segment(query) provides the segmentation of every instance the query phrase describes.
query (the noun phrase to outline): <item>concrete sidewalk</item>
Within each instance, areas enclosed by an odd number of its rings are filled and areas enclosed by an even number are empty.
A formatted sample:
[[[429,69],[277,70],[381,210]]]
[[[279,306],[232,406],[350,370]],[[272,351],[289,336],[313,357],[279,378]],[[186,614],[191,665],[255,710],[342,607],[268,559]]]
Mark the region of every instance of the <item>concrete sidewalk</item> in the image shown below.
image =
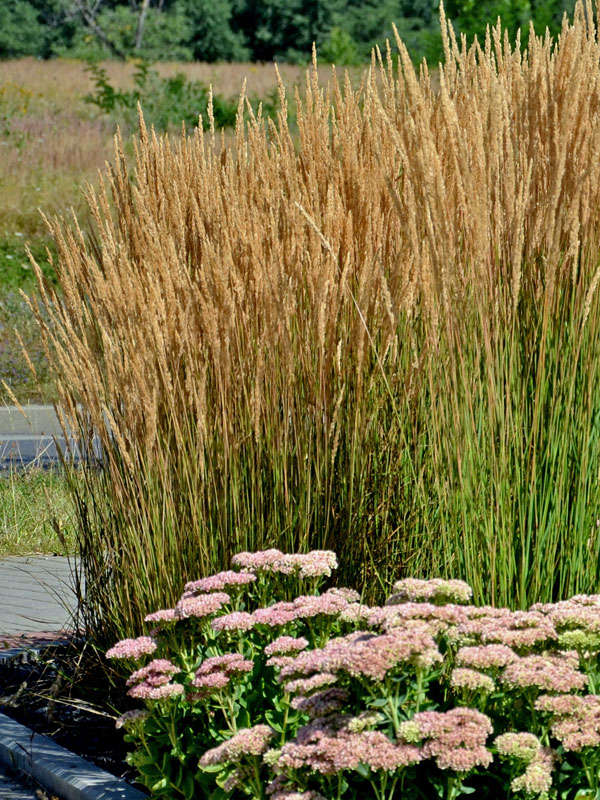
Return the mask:
[[[0,561],[0,659],[10,651],[23,646],[29,640],[51,640],[63,637],[70,631],[76,606],[75,578],[74,573],[76,562],[72,559],[53,556],[9,557]]]

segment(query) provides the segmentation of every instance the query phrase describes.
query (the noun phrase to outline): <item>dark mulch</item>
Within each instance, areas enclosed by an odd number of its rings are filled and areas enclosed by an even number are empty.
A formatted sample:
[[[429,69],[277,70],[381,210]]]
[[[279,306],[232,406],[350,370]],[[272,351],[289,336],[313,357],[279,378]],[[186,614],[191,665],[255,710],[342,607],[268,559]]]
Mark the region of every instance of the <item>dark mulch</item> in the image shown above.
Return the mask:
[[[58,744],[86,759],[112,774],[133,783],[136,774],[126,762],[127,748],[120,731],[115,730],[116,707],[122,706],[122,698],[118,698],[102,670],[90,666],[94,659],[86,659],[85,648],[79,643],[48,644],[48,640],[57,638],[46,634],[15,638],[0,637],[0,657],[15,646],[27,646],[30,654],[0,663],[0,711],[38,733],[48,736]]]

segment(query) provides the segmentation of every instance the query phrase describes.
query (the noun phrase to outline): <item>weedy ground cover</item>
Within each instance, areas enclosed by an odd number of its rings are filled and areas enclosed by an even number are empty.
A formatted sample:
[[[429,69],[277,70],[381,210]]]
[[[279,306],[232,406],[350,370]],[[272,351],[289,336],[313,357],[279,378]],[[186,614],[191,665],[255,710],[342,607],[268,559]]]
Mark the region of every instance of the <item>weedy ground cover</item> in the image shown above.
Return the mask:
[[[471,588],[460,580],[398,580],[384,607],[364,605],[354,590],[332,588],[318,592],[337,565],[335,553],[323,551],[292,555],[273,550],[235,554],[230,570],[187,583],[175,608],[154,611],[145,618],[151,634],[121,641],[107,652],[108,659],[135,667],[126,682],[135,705],[116,721],[136,748],[129,758],[153,797],[269,798],[276,800],[328,800],[350,798],[454,800],[459,797],[598,798],[600,770],[598,596],[578,596],[557,604],[538,604],[526,612],[470,605]]]
[[[401,41],[397,71],[391,56],[377,57],[358,88],[332,74],[325,88],[314,65],[302,96],[295,96],[298,141],[290,135],[284,86],[276,125],[240,119],[234,138],[221,143],[213,130],[178,138],[157,137],[141,125],[132,164],[118,141],[113,165],[86,198],[94,227],[94,245],[89,247],[78,223],[52,222],[59,260],[60,303],[50,287],[40,286],[47,319],[39,319],[65,414],[85,438],[95,429],[102,439],[106,468],[77,491],[78,527],[88,583],[87,621],[99,640],[109,641],[139,629],[147,608],[171,605],[180,593],[181,574],[218,569],[236,552],[276,545],[285,550],[332,549],[339,551],[341,580],[375,597],[398,575],[463,578],[472,585],[476,601],[517,608],[596,590],[600,566],[598,461],[599,455],[598,263],[600,108],[599,45],[594,20],[580,3],[557,41],[531,36],[526,54],[507,40],[499,26],[468,50],[457,43],[441,12],[446,56],[436,92],[425,66],[417,75]]]
[[[76,547],[74,510],[72,496],[63,475],[56,471],[46,471],[39,469],[30,469],[26,471],[16,470],[0,475],[0,558],[41,553],[65,554],[74,552]]]

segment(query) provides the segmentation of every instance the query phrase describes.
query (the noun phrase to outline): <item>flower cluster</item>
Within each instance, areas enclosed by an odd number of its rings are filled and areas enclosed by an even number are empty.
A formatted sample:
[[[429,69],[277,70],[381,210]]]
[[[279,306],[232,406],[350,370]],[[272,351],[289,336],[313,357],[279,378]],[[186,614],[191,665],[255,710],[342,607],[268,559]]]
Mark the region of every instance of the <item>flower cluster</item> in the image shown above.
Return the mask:
[[[240,730],[230,738],[226,740],[216,747],[205,752],[198,763],[203,767],[234,762],[246,755],[259,756],[267,750],[269,742],[276,732],[267,725],[257,725],[251,728]]]
[[[272,754],[270,760],[276,770],[285,773],[291,770],[307,769],[326,775],[332,775],[343,770],[356,770],[361,763],[373,770],[384,770],[393,771],[422,760],[423,756],[421,748],[408,744],[394,742],[381,732],[365,730],[354,732],[350,728],[353,718],[347,715],[332,714],[325,717],[318,717],[300,729],[294,739]]]
[[[387,602],[391,604],[420,601],[427,601],[434,604],[457,603],[468,603],[472,596],[472,588],[466,583],[459,580],[445,580],[441,579],[423,580],[408,578],[396,582],[393,587],[393,593]]]
[[[495,745],[500,755],[526,765],[523,773],[512,780],[511,787],[514,792],[522,791],[532,794],[542,794],[548,792],[552,784],[552,771],[556,757],[555,753],[549,748],[542,746],[538,738],[529,732],[509,732],[496,738]]]
[[[524,688],[534,687],[543,691],[566,692],[582,689],[587,684],[587,677],[574,667],[572,658],[567,654],[563,653],[554,654],[550,653],[545,653],[541,655],[532,655],[521,657],[507,665],[500,677],[501,681],[508,686]]]
[[[354,590],[332,588],[318,595],[316,579],[297,597],[298,578],[315,579],[327,577],[335,566],[335,554],[319,550],[305,555],[287,555],[275,549],[233,557],[232,569],[188,583],[175,608],[156,611],[145,619],[159,625],[152,635],[121,641],[107,652],[108,658],[155,658],[134,671],[127,682],[129,695],[145,700],[147,708],[125,713],[117,722],[133,742],[139,737],[143,779],[149,787],[163,781],[165,757],[180,759],[170,772],[188,783],[172,791],[172,797],[193,790],[200,797],[216,789],[279,800],[328,800],[332,784],[348,787],[348,800],[379,794],[385,785],[390,800],[399,781],[413,781],[420,796],[428,796],[447,775],[447,797],[458,797],[477,773],[478,782],[487,774],[507,791],[547,798],[555,778],[559,794],[566,796],[577,780],[590,785],[591,796],[600,789],[600,695],[590,694],[600,682],[600,596],[578,596],[562,603],[539,604],[526,611],[468,605],[472,590],[461,581],[400,580],[384,607],[366,606]],[[194,758],[175,753],[173,739],[178,721],[194,738]],[[147,765],[148,742],[158,754],[156,771]],[[558,749],[568,766],[554,772]],[[494,730],[497,735],[491,748],[487,739]],[[429,769],[427,760],[434,760],[438,770]],[[181,651],[167,649],[178,640]],[[585,766],[577,774],[577,758]],[[169,702],[166,715],[159,703]],[[223,731],[234,732],[224,742]]]
[[[243,586],[256,581],[256,575],[249,572],[242,573],[229,570],[201,579],[186,583],[184,589],[184,596],[190,596],[201,592],[204,593],[220,591],[227,587]]]
[[[418,713],[409,721],[399,726],[399,737],[410,743],[422,743],[422,751],[425,758],[434,757],[437,765],[440,769],[450,769],[460,773],[465,773],[478,766],[488,766],[492,760],[492,754],[485,746],[487,738],[493,731],[491,720],[485,715],[473,709],[467,708],[457,708],[445,712],[427,711]]]
[[[196,595],[192,593],[184,594],[175,607],[175,615],[180,619],[192,617],[202,618],[214,614],[231,601],[231,597],[227,593],[214,591],[212,594]]]
[[[173,676],[179,672],[179,668],[167,659],[155,659],[144,667],[134,672],[127,681],[127,686],[131,687],[128,692],[130,696],[142,699],[153,700],[158,700],[183,694],[184,688],[182,684],[172,682]]]
[[[406,630],[397,628],[386,634],[377,634],[366,632],[356,632],[330,640],[323,648],[300,653],[289,666],[283,668],[279,677],[281,681],[302,676],[310,676],[316,673],[336,674],[344,671],[352,676],[361,676],[375,680],[383,680],[389,671],[401,665],[423,667],[441,661],[442,657],[431,634],[425,629],[410,628]]]
[[[541,695],[537,700],[535,706],[537,710],[551,714],[551,733],[563,746],[567,751],[579,751],[585,748],[600,746],[600,696],[596,695],[579,696],[569,695],[556,696],[552,695]]]
[[[139,659],[142,655],[154,653],[157,648],[156,642],[153,638],[146,636],[142,636],[134,639],[125,639],[120,641],[107,651],[105,655],[106,659],[116,659],[124,658]]]
[[[215,631],[247,631],[261,625],[271,628],[282,627],[291,623],[320,616],[335,617],[353,602],[355,594],[336,589],[331,589],[320,596],[301,596],[292,601],[280,601],[266,607],[258,609],[251,613],[243,611],[234,611],[228,614],[215,618],[211,624]]]
[[[294,574],[301,578],[328,577],[337,567],[337,558],[334,552],[328,551],[312,551],[307,554],[285,554],[275,548],[255,553],[242,552],[232,557],[232,565],[253,572],[265,572],[280,573],[284,575]]]

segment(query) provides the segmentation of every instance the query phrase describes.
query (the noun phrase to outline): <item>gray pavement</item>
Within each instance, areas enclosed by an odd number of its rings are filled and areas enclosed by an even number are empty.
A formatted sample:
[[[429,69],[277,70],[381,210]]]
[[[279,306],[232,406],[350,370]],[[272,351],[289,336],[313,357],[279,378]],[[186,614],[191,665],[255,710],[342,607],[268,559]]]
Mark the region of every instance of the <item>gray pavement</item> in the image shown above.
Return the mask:
[[[79,460],[80,455],[71,431],[67,429],[67,437],[65,438],[53,406],[30,404],[23,406],[22,412],[18,407],[12,406],[0,407],[0,471],[35,466],[46,468],[60,463],[59,451],[68,458],[71,451],[75,462]],[[70,445],[70,451],[67,447],[67,440]]]
[[[76,604],[75,583],[73,572],[75,564],[72,559],[54,556],[29,556],[27,557],[10,557],[0,561],[0,637],[43,632],[57,632],[69,627]]]

